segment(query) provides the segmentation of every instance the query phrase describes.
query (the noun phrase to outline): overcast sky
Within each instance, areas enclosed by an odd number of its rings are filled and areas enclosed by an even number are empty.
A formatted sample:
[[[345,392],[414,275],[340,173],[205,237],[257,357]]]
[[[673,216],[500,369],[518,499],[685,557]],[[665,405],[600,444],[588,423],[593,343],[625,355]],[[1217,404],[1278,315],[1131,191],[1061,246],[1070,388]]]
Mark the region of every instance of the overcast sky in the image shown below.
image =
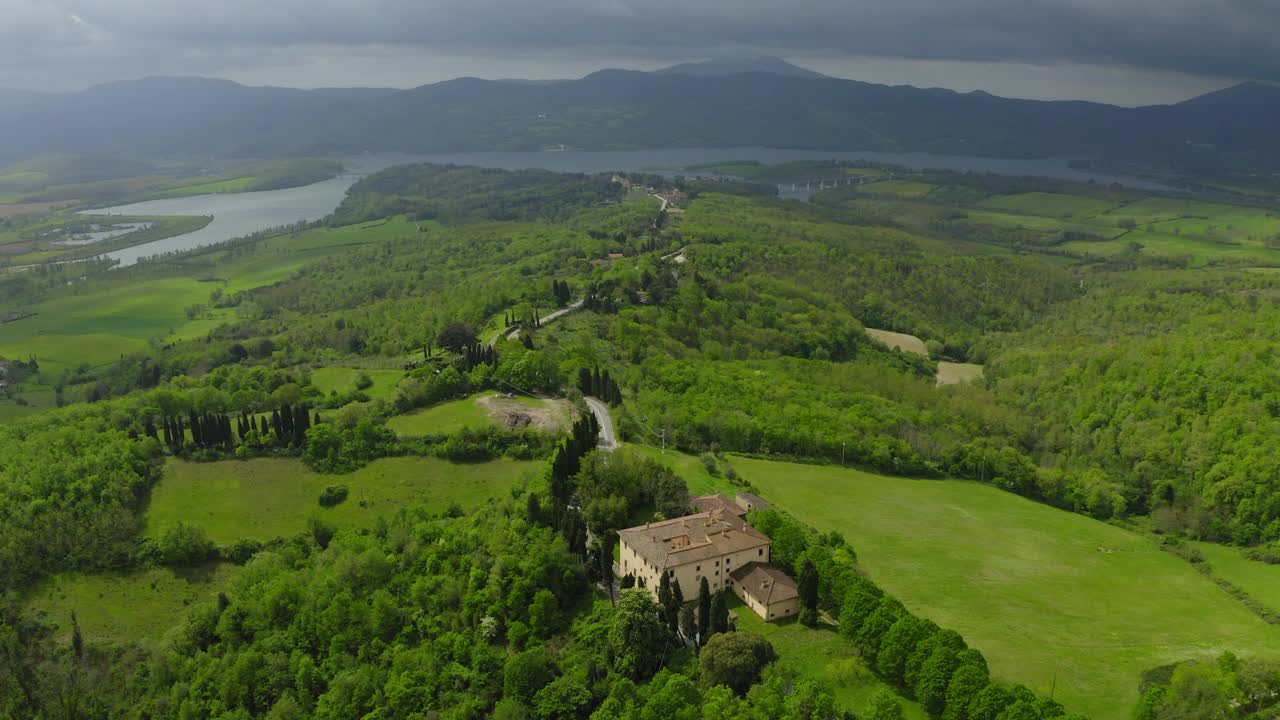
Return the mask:
[[[0,0],[0,88],[69,90],[100,82],[151,75],[193,74],[226,77],[247,83],[306,87],[360,85],[408,87],[460,76],[549,78],[576,77],[602,67],[652,68],[713,55],[763,53],[778,55],[832,75],[878,82],[984,90],[1016,97],[1093,99],[1129,105],[1177,100],[1242,79],[1280,81],[1280,0],[719,0],[193,0]]]

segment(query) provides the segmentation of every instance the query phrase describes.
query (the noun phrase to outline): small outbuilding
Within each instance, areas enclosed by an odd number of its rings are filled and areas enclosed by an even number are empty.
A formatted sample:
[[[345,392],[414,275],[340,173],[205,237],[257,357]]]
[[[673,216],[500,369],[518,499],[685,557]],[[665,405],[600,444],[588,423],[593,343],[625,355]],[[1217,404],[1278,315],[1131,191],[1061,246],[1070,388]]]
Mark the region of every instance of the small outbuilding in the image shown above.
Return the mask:
[[[780,568],[770,563],[753,562],[735,569],[729,576],[729,586],[742,601],[762,618],[771,622],[799,614],[799,600],[797,584]]]

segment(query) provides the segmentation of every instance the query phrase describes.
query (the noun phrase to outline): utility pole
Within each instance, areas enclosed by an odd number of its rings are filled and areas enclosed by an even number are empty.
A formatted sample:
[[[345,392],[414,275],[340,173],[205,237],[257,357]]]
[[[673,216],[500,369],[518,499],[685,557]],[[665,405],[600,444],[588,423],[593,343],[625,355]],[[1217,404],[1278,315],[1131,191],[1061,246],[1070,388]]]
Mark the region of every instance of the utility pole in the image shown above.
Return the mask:
[[[843,467],[845,464],[845,453],[847,441],[842,441],[842,445],[841,464]]]

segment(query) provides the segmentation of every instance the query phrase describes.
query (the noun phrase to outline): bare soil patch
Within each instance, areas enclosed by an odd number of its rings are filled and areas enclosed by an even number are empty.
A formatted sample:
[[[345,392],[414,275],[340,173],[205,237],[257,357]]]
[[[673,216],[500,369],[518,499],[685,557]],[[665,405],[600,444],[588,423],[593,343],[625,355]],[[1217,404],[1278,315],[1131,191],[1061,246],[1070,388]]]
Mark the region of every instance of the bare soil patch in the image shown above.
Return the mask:
[[[984,370],[981,364],[958,363],[939,361],[936,379],[937,386],[971,383],[982,378]]]
[[[928,356],[924,342],[916,336],[879,329],[866,328],[867,335],[893,349],[899,349],[905,352],[909,352],[924,356]]]
[[[565,400],[551,399],[517,398],[499,394],[485,396],[476,400],[477,405],[484,409],[499,426],[511,430],[519,430],[530,427],[546,432],[562,432],[571,427],[572,405]]]
[[[0,218],[18,217],[23,215],[34,214],[57,208],[70,206],[77,204],[79,200],[68,200],[64,201],[31,203],[0,204]]]

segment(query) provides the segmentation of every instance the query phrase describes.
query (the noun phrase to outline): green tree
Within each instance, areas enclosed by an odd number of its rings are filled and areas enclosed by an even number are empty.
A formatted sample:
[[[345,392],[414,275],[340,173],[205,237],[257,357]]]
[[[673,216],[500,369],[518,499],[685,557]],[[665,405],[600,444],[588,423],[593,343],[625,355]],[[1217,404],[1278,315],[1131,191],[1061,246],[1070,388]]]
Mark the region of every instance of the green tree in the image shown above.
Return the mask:
[[[719,685],[727,686],[739,695],[744,695],[751,686],[758,681],[765,667],[777,659],[777,653],[765,637],[751,633],[739,632],[713,635],[700,652],[698,660],[702,670],[701,679],[704,687],[710,688]]]
[[[818,607],[820,579],[817,568],[811,559],[806,558],[800,574],[798,591],[801,609],[800,616],[800,621],[807,626],[816,626],[818,621]]]
[[[558,600],[550,590],[542,589],[535,594],[529,609],[529,625],[535,637],[542,639],[550,638],[560,628],[561,620],[561,614]]]
[[[530,706],[536,694],[554,678],[555,674],[550,660],[544,648],[538,647],[511,656],[506,663],[503,676],[503,693],[505,697],[511,698]]]
[[[904,673],[906,662],[927,629],[927,624],[907,612],[899,617],[882,638],[876,657],[876,668],[883,678],[892,683],[900,686],[904,684]]]
[[[713,636],[719,633],[726,633],[729,629],[729,617],[725,595],[725,591],[719,591],[714,594],[711,609],[711,624],[710,631]]]
[[[871,699],[864,714],[867,720],[902,720],[904,716],[902,707],[896,696],[886,689],[880,689]]]
[[[452,322],[445,326],[437,337],[437,344],[441,347],[455,353],[462,352],[463,348],[476,344],[478,340],[475,330],[472,326],[462,322]]]
[[[614,670],[625,677],[637,680],[646,679],[654,674],[662,661],[666,645],[667,631],[649,594],[644,591],[635,590],[623,592],[608,630],[607,642]]]
[[[542,720],[571,720],[588,717],[592,697],[590,691],[581,680],[568,674],[558,678],[547,685],[538,692],[533,703],[536,717]]]
[[[163,563],[174,565],[192,564],[207,561],[215,555],[216,549],[212,541],[208,539],[206,531],[200,526],[180,521],[163,533],[158,541],[157,548]]]
[[[703,576],[700,582],[697,601],[698,613],[698,636],[697,641],[700,646],[705,644],[709,636],[711,626],[712,604],[712,599],[707,578]]]
[[[945,708],[943,714],[943,720],[970,720],[969,708],[972,702],[989,682],[989,676],[985,667],[970,663],[961,665],[953,674],[947,689]]]
[[[685,639],[691,642],[696,642],[698,628],[695,608],[692,602],[681,607],[679,616],[680,630]]]

